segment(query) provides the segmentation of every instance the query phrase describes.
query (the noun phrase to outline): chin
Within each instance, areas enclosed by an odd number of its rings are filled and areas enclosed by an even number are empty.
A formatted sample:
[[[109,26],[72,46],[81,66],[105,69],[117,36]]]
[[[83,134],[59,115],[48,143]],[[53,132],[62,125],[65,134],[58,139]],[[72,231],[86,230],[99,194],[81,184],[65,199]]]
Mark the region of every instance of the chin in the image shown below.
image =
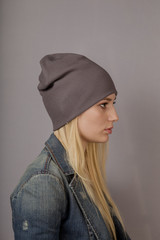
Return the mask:
[[[108,142],[109,141],[109,137],[108,135],[105,137],[105,141],[103,142]]]
[[[109,136],[107,136],[103,137],[100,141],[100,139],[96,142],[100,143],[105,143],[109,141]]]
[[[105,141],[104,139],[104,143],[109,141],[109,139],[108,137]]]

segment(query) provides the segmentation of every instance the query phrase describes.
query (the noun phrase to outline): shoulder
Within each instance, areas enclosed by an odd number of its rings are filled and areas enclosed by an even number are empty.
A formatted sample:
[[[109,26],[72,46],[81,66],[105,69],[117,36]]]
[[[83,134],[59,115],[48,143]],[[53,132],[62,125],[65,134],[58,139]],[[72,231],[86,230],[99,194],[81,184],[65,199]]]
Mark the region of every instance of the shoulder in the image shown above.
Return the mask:
[[[44,148],[39,155],[26,169],[19,181],[17,185],[10,196],[11,199],[15,197],[27,187],[31,187],[31,185],[33,189],[35,184],[37,189],[38,188],[42,188],[45,184],[47,188],[52,188],[57,185],[59,185],[59,187],[65,191],[65,180],[64,175],[61,170],[51,157],[46,148]]]
[[[53,237],[53,232],[58,235],[59,230],[61,221],[66,216],[67,212],[68,199],[67,198],[67,185],[64,180],[63,174],[56,164],[54,163],[52,158],[48,154],[45,148],[40,154],[27,168],[25,172],[21,178],[18,184],[10,196],[10,201],[12,213],[13,228],[16,236],[27,237],[27,239],[34,235],[34,232],[37,231],[40,233],[50,235]]]

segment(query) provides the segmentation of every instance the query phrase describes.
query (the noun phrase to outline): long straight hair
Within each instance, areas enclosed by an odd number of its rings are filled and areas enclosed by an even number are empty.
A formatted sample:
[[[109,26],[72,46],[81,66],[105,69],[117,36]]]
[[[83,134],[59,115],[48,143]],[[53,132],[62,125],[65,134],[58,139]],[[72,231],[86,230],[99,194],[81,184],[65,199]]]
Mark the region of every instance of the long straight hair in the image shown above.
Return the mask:
[[[106,170],[105,172],[106,157],[108,150],[108,143],[88,143],[85,152],[84,151],[78,128],[77,118],[75,118],[67,124],[62,127],[54,132],[57,138],[60,140],[66,151],[68,160],[75,172],[80,178],[92,202],[96,205],[100,212],[103,218],[105,223],[109,230],[114,240],[116,240],[116,232],[114,224],[111,216],[110,209],[111,205],[112,209],[124,228],[123,222],[117,207],[112,199],[107,187],[106,182]]]

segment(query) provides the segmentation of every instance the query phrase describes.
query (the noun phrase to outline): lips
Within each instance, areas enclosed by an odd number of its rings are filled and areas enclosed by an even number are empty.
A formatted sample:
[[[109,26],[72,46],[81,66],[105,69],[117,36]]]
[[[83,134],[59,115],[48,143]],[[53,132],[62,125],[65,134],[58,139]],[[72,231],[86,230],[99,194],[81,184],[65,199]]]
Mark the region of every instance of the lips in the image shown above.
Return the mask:
[[[113,133],[112,132],[113,127],[111,127],[104,130],[109,134]]]
[[[108,128],[104,130],[112,130],[114,128],[112,127]]]

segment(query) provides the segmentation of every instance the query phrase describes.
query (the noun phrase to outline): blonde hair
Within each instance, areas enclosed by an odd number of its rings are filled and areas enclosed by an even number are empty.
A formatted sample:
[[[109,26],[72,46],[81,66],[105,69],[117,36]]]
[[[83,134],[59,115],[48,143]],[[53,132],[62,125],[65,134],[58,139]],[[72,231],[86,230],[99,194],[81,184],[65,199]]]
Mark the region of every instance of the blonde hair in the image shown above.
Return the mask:
[[[61,142],[65,149],[68,157],[68,160],[75,172],[80,178],[90,198],[98,208],[114,240],[116,240],[116,233],[114,224],[111,216],[109,204],[112,206],[112,210],[118,218],[124,228],[123,222],[119,212],[109,193],[108,189],[106,185],[106,173],[105,171],[106,155],[108,147],[107,148],[108,144],[104,143],[88,143],[85,152],[84,151],[78,129],[78,125],[77,118],[75,118],[64,126],[54,132],[56,136]]]

